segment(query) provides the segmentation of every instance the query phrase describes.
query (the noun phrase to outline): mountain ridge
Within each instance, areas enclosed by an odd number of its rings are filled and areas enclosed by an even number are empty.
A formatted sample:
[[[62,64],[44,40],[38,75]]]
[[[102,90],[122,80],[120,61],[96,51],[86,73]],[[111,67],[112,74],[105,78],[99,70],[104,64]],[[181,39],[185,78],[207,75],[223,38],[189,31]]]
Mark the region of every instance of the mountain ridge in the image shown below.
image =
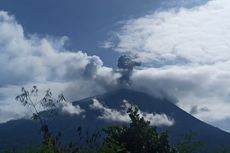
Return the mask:
[[[132,90],[126,88],[122,88],[111,91],[101,95],[98,95],[73,102],[73,105],[77,105],[81,107],[85,111],[79,115],[73,115],[62,113],[53,121],[51,119],[49,125],[51,130],[55,132],[61,131],[63,134],[63,140],[69,140],[74,139],[76,128],[80,125],[86,129],[91,131],[100,129],[100,128],[112,125],[120,125],[124,123],[104,120],[98,117],[104,113],[100,110],[92,109],[93,100],[91,99],[96,99],[109,109],[113,109],[118,111],[122,110],[123,101],[126,100],[133,105],[137,105],[141,111],[152,113],[163,113],[175,120],[174,125],[168,127],[166,126],[159,126],[159,131],[167,130],[169,134],[170,143],[174,144],[178,143],[182,137],[190,132],[194,132],[197,134],[195,139],[203,141],[206,145],[206,148],[216,149],[220,147],[224,147],[229,145],[230,139],[230,134],[217,128],[207,124],[203,122],[192,116],[166,99],[157,98],[143,92]],[[7,144],[13,146],[17,149],[20,145],[31,144],[38,144],[41,139],[39,132],[39,126],[35,121],[22,119],[20,120],[10,121],[6,123],[0,125],[0,144]],[[0,146],[0,152],[4,147]]]

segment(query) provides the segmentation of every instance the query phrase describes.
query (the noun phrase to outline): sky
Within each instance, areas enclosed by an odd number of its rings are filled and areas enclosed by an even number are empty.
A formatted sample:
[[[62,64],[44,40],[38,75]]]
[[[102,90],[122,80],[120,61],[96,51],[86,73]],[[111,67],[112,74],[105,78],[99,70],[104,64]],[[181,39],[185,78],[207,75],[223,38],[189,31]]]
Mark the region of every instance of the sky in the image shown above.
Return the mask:
[[[32,1],[28,0],[0,0],[0,118],[0,122],[5,122],[9,120],[23,117],[28,113],[21,105],[16,103],[14,98],[20,91],[21,85],[29,88],[35,84],[42,90],[49,88],[54,89],[55,93],[64,92],[70,101],[100,94],[117,87],[118,73],[113,71],[116,66],[118,57],[123,54],[134,55],[143,65],[134,71],[131,77],[133,81],[132,88],[136,90],[144,90],[151,95],[163,98],[167,97],[178,106],[199,119],[227,131],[230,131],[230,113],[230,41],[230,2],[226,0],[128,0],[100,0],[96,1],[84,0],[49,0]]]

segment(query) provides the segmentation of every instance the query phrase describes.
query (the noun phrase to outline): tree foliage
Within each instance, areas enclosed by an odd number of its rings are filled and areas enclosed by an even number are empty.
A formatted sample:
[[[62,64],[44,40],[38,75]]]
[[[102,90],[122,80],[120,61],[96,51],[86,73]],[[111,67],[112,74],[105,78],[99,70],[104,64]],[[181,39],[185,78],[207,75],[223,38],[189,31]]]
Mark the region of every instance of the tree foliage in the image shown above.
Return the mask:
[[[32,119],[40,122],[40,130],[42,134],[43,138],[43,143],[47,143],[52,136],[51,132],[49,130],[48,123],[47,125],[46,119],[56,114],[58,110],[58,107],[61,102],[66,101],[66,100],[63,94],[59,94],[57,98],[55,99],[52,95],[52,93],[50,89],[46,90],[44,96],[40,96],[38,93],[39,91],[37,87],[38,86],[33,86],[31,90],[30,91],[25,89],[23,86],[21,89],[21,93],[18,95],[17,95],[15,99],[20,102],[23,106],[28,107],[28,108],[32,113]],[[42,115],[41,111],[45,111],[46,113],[46,115],[44,116]]]
[[[176,153],[176,150],[169,144],[167,131],[160,134],[157,133],[156,127],[154,127],[150,126],[150,122],[145,120],[145,119],[138,114],[138,108],[136,107],[132,107],[128,109],[127,113],[128,113],[131,120],[131,122],[129,126],[115,127],[110,127],[106,129],[105,130],[108,135],[106,141],[107,143],[114,142],[118,142],[126,148],[129,152],[134,153],[153,153],[157,152],[162,153]]]
[[[178,143],[176,147],[179,153],[205,153],[203,149],[204,145],[204,143],[200,141],[196,141],[195,138],[196,134],[193,132],[189,132],[191,133],[186,134],[182,140]]]

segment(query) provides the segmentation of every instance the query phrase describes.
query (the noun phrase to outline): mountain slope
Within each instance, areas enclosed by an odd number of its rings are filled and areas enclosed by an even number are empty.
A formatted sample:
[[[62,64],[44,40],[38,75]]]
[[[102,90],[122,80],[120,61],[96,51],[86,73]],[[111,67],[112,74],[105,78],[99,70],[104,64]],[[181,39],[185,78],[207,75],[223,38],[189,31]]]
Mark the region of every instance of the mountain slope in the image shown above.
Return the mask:
[[[223,146],[230,144],[230,134],[217,128],[207,124],[197,119],[181,109],[172,103],[164,99],[162,100],[151,96],[147,94],[131,90],[125,89],[121,89],[116,91],[110,92],[100,96],[93,97],[99,100],[99,101],[104,102],[107,106],[111,108],[115,108],[120,109],[117,107],[121,106],[124,99],[128,101],[132,104],[137,105],[142,111],[149,112],[160,113],[164,113],[175,120],[175,124],[170,127],[160,127],[169,131],[170,138],[172,142],[177,142],[182,137],[190,132],[195,132],[197,139],[198,139],[206,143],[206,146],[210,147]],[[92,98],[88,98],[74,103],[75,104],[88,103],[92,103]]]
[[[107,120],[98,117],[103,115],[103,111],[98,109],[92,109],[93,103],[92,99],[96,99],[104,105],[102,106],[108,108],[112,110],[122,111],[124,104],[124,100],[128,101],[130,104],[137,105],[142,112],[165,114],[176,121],[172,126],[162,126],[158,128],[161,130],[168,130],[171,142],[174,143],[178,142],[184,135],[192,131],[197,134],[197,138],[205,143],[207,148],[217,148],[221,146],[225,146],[229,144],[230,140],[230,134],[219,129],[209,125],[195,118],[178,107],[172,103],[164,99],[155,98],[147,94],[127,89],[119,89],[105,94],[73,102],[73,105],[78,105],[85,111],[79,115],[72,115],[64,113],[59,114],[54,120],[49,120],[49,124],[51,129],[55,132],[62,131],[62,136],[66,141],[77,140],[76,129],[79,125],[83,126],[83,129],[91,131],[91,132],[95,130],[105,126],[117,124],[121,124],[123,122]],[[22,120],[11,121],[0,125],[0,151],[8,146],[13,146],[17,148],[34,144],[38,144],[40,140],[39,125],[34,121],[20,119]]]

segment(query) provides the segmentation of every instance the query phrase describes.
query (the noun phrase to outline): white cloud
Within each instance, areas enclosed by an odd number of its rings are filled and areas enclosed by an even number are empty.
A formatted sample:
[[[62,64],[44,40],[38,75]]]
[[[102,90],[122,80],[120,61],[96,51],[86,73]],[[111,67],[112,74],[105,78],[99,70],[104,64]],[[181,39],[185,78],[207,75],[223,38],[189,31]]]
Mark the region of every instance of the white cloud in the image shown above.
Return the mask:
[[[106,107],[101,104],[97,99],[93,99],[93,104],[90,105],[91,110],[92,109],[101,110],[102,112],[101,116],[97,117],[100,119],[105,120],[111,122],[111,121],[124,122],[129,122],[130,120],[128,115],[125,110],[121,111],[120,111]]]
[[[208,108],[209,111],[199,111],[195,116],[204,121],[215,124],[214,121],[224,120],[230,117],[229,111],[230,111],[230,58],[230,24],[229,20],[230,14],[230,2],[227,0],[212,0],[200,6],[189,8],[183,8],[160,11],[135,19],[130,20],[126,22],[120,31],[115,34],[117,43],[113,44],[113,48],[118,52],[137,55],[143,61],[144,65],[157,67],[155,68],[147,68],[143,67],[143,70],[136,70],[133,74],[133,82],[134,88],[141,90],[145,89],[152,94],[160,97],[171,96],[168,98],[177,98],[179,102],[176,104],[188,112],[190,112],[191,108],[195,105],[201,108]]]
[[[141,59],[152,61],[154,60],[159,62],[172,61],[180,59],[183,59],[193,63],[203,63],[207,64],[229,60],[230,56],[230,52],[229,50],[230,44],[228,40],[230,39],[230,32],[229,28],[230,24],[228,21],[230,9],[230,3],[226,0],[213,0],[204,5],[189,9],[184,8],[173,10],[158,12],[136,19],[128,21],[117,35],[119,41],[116,46],[116,50],[122,52],[130,52],[139,55]]]
[[[150,125],[157,126],[173,126],[175,122],[174,119],[169,118],[166,114],[152,114],[144,112],[139,112],[141,113],[141,117],[142,116],[148,121],[150,121]]]
[[[136,71],[133,74],[133,87],[140,90],[144,90],[148,91],[151,95],[157,96],[161,98],[165,98],[165,96],[170,96],[169,99],[171,98],[177,97],[179,101],[177,105],[182,108],[188,112],[190,112],[191,108],[195,105],[199,106],[199,108],[208,108],[209,111],[200,112],[194,115],[200,119],[207,122],[213,122],[218,120],[222,120],[229,117],[230,105],[229,101],[230,99],[230,82],[229,80],[230,72],[228,69],[229,64],[225,65],[227,63],[221,63],[214,65],[182,66],[172,66],[161,68],[152,68]]]
[[[24,116],[21,107],[14,103],[14,98],[18,93],[21,86],[27,86],[29,90],[33,83],[44,90],[50,88],[57,92],[62,90],[64,93],[68,93],[69,100],[77,100],[77,99],[95,95],[95,94],[104,92],[106,88],[116,83],[114,80],[116,76],[113,73],[111,68],[105,67],[99,57],[95,56],[89,56],[81,51],[73,51],[65,49],[65,44],[68,38],[66,36],[59,38],[49,36],[45,37],[41,37],[34,34],[25,34],[23,27],[16,21],[15,17],[4,11],[0,11],[0,73],[1,71],[0,80],[0,112],[7,112],[5,118],[13,118],[14,114],[21,114],[17,116]],[[66,109],[76,112],[78,111],[67,106]],[[1,118],[0,122],[6,120]],[[84,91],[83,87],[84,84]]]
[[[40,38],[35,35],[31,35],[25,36],[24,31],[21,25],[17,23],[13,16],[9,16],[6,12],[0,11],[0,50],[1,54],[0,59],[0,70],[3,75],[0,76],[0,85],[13,84],[22,84],[27,82],[36,81],[56,80],[59,81],[73,80],[81,76],[86,65],[93,60],[97,62],[101,68],[102,63],[98,57],[94,56],[88,56],[87,54],[80,51],[76,52],[72,52],[68,51],[64,48],[66,37],[58,38]]]
[[[108,49],[109,48],[113,48],[114,46],[114,44],[113,43],[109,41],[107,41],[99,43],[99,47],[102,48]]]
[[[66,112],[70,114],[74,114],[78,115],[84,112],[85,112],[85,110],[81,108],[80,107],[79,105],[73,106],[72,103],[68,102],[66,102],[62,104],[61,108],[63,112]]]
[[[0,123],[2,123],[6,122],[10,120],[13,120],[22,118],[22,115],[19,113],[13,112],[8,110],[11,108],[7,106],[1,106],[0,113]]]
[[[0,98],[0,115],[1,115],[0,119],[0,123],[9,121],[10,120],[22,118],[29,118],[31,117],[33,112],[34,112],[33,108],[29,107],[24,107],[20,102],[15,100],[15,97],[21,93],[21,87],[20,87],[16,85],[8,85],[0,88],[0,93],[2,94],[2,98]],[[38,98],[32,97],[31,97],[34,102],[35,103],[36,103],[37,108],[40,112],[44,110],[44,108],[40,106],[40,102],[38,100],[43,98],[45,95],[47,89],[49,88],[52,92],[52,96],[54,99],[58,97],[59,94],[63,92],[68,87],[70,83],[68,82],[65,83],[61,82],[46,82],[42,83],[36,83],[38,87]],[[74,107],[71,103],[61,103],[60,106],[61,110],[68,113],[73,114],[77,114],[77,115],[85,111],[78,106]],[[34,83],[30,83],[25,85],[24,86],[26,90],[28,90],[32,89],[32,86],[35,85]],[[67,100],[69,99],[66,96]]]
[[[102,105],[97,99],[93,99],[93,104],[90,105],[91,110],[92,109],[101,110],[102,112],[102,114],[97,118],[108,121],[125,122],[130,122],[130,120],[129,116],[126,112],[127,110],[131,105],[125,100],[123,101],[124,103],[122,107],[125,109],[121,110],[118,110],[110,108],[107,107]],[[142,112],[140,109],[139,111],[140,117],[144,117],[146,121],[147,120],[150,121],[150,125],[155,126],[171,126],[175,123],[174,119],[172,119],[165,114],[161,114]]]

